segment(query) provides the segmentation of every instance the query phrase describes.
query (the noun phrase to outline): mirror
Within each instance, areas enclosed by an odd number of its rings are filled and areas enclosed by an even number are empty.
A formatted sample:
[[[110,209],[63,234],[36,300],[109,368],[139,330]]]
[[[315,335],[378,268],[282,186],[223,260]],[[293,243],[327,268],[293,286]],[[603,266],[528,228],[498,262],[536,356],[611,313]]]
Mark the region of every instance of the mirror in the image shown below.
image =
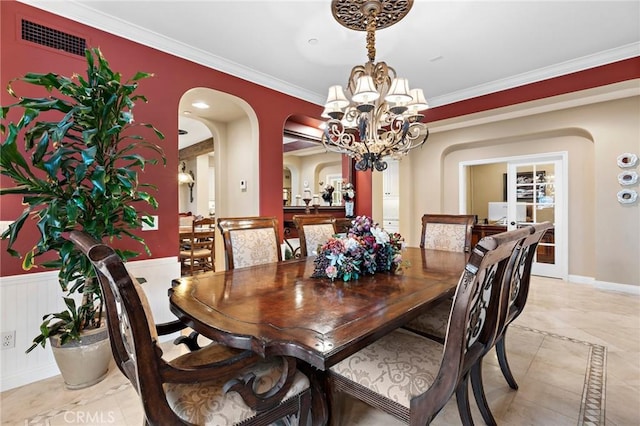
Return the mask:
[[[304,206],[303,200],[305,189],[308,187],[312,195],[318,195],[320,205],[342,205],[342,183],[347,179],[342,176],[342,155],[332,152],[327,152],[321,142],[323,121],[304,116],[291,116],[285,124],[283,135],[283,206]],[[334,189],[330,202],[322,199],[322,193],[326,185],[331,185]]]

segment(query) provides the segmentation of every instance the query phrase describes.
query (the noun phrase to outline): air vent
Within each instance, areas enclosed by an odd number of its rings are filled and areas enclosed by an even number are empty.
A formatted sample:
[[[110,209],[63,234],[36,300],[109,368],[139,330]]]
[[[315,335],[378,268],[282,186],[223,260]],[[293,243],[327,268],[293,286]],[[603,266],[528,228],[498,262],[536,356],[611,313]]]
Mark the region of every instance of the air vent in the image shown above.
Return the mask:
[[[58,50],[62,50],[66,52],[84,57],[86,46],[86,40],[82,38],[69,34],[22,19],[22,39]]]

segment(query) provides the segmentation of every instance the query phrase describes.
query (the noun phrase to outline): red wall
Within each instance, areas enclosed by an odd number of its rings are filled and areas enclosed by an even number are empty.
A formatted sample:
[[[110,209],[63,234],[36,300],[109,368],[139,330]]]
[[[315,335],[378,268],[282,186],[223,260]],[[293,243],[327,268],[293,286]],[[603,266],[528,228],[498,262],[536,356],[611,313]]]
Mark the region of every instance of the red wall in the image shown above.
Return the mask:
[[[260,214],[282,217],[281,185],[282,181],[282,128],[288,116],[296,114],[320,117],[321,107],[170,55],[20,3],[0,1],[1,34],[0,49],[2,59],[0,63],[0,104],[9,105],[14,99],[3,90],[9,80],[29,72],[53,72],[65,75],[85,72],[84,58],[56,51],[20,39],[20,22],[22,18],[87,39],[89,46],[100,48],[114,70],[121,72],[124,78],[132,77],[137,71],[153,72],[155,77],[141,81],[138,92],[148,98],[148,104],[138,103],[134,110],[135,121],[152,123],[165,134],[166,138],[162,143],[167,160],[166,167],[154,166],[147,169],[141,179],[160,188],[155,194],[160,206],[157,212],[162,231],[146,231],[141,234],[151,249],[153,258],[176,256],[178,244],[177,220],[178,200],[176,177],[178,167],[177,152],[178,106],[181,96],[192,87],[207,87],[228,93],[243,99],[251,105],[257,116],[260,130],[259,149]],[[3,241],[0,250],[0,277],[25,273],[21,268],[21,261],[6,254],[7,241]],[[14,220],[22,210],[21,197],[4,195],[0,201],[0,220]],[[37,231],[31,222],[27,234],[22,235],[16,247],[23,254],[37,241]],[[1,187],[12,187],[12,181],[2,175],[0,182]],[[138,243],[121,244],[121,246],[139,250]],[[36,90],[32,95],[42,97],[44,93]],[[15,121],[18,115],[13,115],[8,118]],[[26,93],[27,85],[19,93]],[[138,259],[145,259],[144,253]],[[32,272],[42,272],[41,268]]]
[[[282,130],[287,119],[291,114],[320,117],[321,107],[161,52],[20,3],[0,0],[0,53],[0,87],[4,88],[9,80],[29,72],[54,72],[66,75],[84,71],[84,59],[20,40],[20,19],[25,18],[34,22],[85,38],[91,47],[100,47],[113,69],[120,71],[126,79],[139,71],[153,72],[156,77],[142,81],[138,92],[147,96],[149,103],[137,105],[134,111],[136,121],[154,123],[167,137],[162,143],[167,160],[167,167],[157,166],[148,168],[141,179],[162,189],[155,194],[160,206],[158,212],[162,231],[147,231],[142,234],[152,251],[152,257],[168,257],[177,255],[177,150],[178,106],[181,96],[192,87],[205,87],[222,91],[240,97],[250,104],[257,115],[259,126],[259,171],[260,215],[275,215],[282,221],[281,185],[282,179]],[[631,59],[512,89],[431,109],[426,114],[425,123],[458,116],[640,77],[640,57]],[[371,214],[371,173],[356,172],[354,181],[357,191],[356,214]],[[3,241],[0,250],[0,276],[23,274],[19,260],[6,254],[7,241]],[[3,196],[0,200],[0,220],[13,220],[22,209],[19,197]],[[32,246],[37,236],[35,226],[31,225],[30,235],[22,235],[16,248],[23,252]],[[6,105],[14,101],[3,89],[0,93],[0,104]],[[0,186],[5,187],[12,185],[8,178],[0,176]],[[139,249],[135,244],[124,244],[127,248]],[[42,96],[42,92],[35,92],[33,96]]]

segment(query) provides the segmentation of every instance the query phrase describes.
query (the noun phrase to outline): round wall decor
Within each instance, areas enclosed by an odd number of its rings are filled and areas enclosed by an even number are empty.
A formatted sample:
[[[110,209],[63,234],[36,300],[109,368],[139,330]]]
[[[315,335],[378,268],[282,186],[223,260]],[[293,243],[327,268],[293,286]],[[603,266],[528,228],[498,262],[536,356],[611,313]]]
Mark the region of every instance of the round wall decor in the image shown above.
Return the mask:
[[[617,157],[617,163],[619,167],[624,168],[628,168],[636,166],[638,162],[638,158],[637,155],[630,153],[624,153]]]
[[[618,174],[618,181],[620,185],[626,185],[624,186],[636,184],[638,181],[638,173],[634,171],[630,171],[626,172],[622,172]]]
[[[637,199],[638,194],[635,190],[625,189],[623,189],[617,193],[617,196],[619,203],[624,204],[629,204],[634,203]]]

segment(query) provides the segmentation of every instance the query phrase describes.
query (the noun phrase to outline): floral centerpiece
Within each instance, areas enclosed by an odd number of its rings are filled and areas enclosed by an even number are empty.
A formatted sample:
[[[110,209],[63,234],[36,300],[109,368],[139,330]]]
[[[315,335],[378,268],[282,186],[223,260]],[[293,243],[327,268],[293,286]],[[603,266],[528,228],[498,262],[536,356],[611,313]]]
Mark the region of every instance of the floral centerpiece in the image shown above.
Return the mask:
[[[345,237],[333,237],[319,249],[318,256],[314,261],[315,267],[312,277],[327,277],[333,280],[337,278],[346,281],[355,280],[364,274],[375,274],[376,272],[397,271],[402,265],[401,251],[403,239],[399,233],[389,233],[383,229],[368,216],[358,216],[353,220],[353,224]]]

